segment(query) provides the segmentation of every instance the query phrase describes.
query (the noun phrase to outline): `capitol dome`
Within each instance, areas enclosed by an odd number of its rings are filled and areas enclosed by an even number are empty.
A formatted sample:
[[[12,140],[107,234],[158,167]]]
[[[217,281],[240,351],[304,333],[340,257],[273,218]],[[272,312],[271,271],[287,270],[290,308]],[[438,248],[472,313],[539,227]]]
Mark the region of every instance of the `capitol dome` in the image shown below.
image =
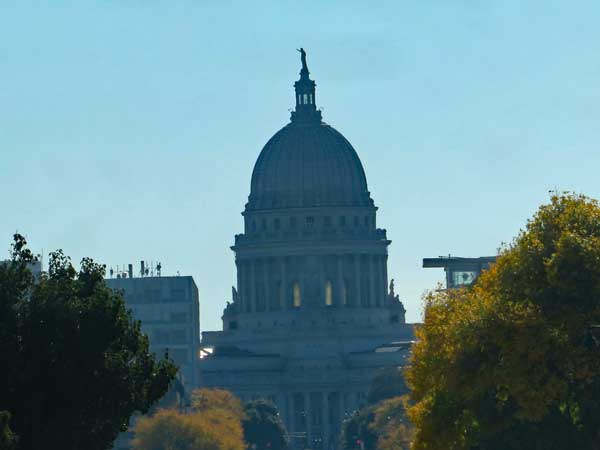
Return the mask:
[[[354,207],[374,207],[367,186],[366,176],[360,160],[354,148],[342,134],[321,120],[321,112],[316,109],[315,96],[315,82],[309,78],[308,68],[303,67],[300,80],[295,83],[296,97],[296,108],[292,115],[290,123],[275,134],[262,149],[254,168],[251,181],[251,190],[246,210],[251,211],[274,209],[347,206]]]
[[[298,123],[292,122],[279,131],[267,142],[259,156],[253,171],[251,183],[251,191],[247,208],[249,210],[308,207],[335,206],[372,206],[373,203],[369,195],[365,174],[357,153],[343,135],[327,124],[316,120],[312,123]]]

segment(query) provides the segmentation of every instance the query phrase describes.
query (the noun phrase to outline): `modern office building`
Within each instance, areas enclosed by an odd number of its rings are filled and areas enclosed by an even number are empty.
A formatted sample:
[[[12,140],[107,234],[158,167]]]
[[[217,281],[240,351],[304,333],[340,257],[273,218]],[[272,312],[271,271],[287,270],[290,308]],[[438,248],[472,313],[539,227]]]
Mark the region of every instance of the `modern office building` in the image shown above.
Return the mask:
[[[496,261],[496,256],[492,256],[472,258],[458,257],[449,255],[447,256],[440,256],[437,258],[423,258],[423,268],[444,268],[446,276],[446,289],[452,289],[468,286],[472,284],[483,270],[488,269],[492,263]]]
[[[123,291],[126,304],[136,319],[140,320],[143,332],[148,335],[151,351],[161,356],[167,351],[171,357],[180,368],[181,379],[187,392],[198,386],[196,363],[198,357],[200,340],[199,309],[199,299],[197,286],[191,276],[146,276],[134,277],[131,270],[126,274],[118,274],[118,278],[107,279],[106,282],[109,287]]]
[[[392,288],[388,290],[387,250],[390,243],[385,230],[377,227],[377,209],[370,195],[363,166],[355,150],[345,137],[321,119],[321,111],[316,108],[315,82],[310,79],[303,50],[300,78],[295,84],[295,107],[290,122],[266,143],[254,167],[248,200],[244,213],[244,233],[235,236],[234,252],[237,271],[237,285],[223,315],[223,330],[202,333],[203,357],[200,361],[202,386],[226,388],[243,399],[268,398],[276,403],[297,448],[336,448],[342,421],[365,401],[370,383],[379,368],[404,365],[413,337],[413,327],[405,322],[405,309]]]

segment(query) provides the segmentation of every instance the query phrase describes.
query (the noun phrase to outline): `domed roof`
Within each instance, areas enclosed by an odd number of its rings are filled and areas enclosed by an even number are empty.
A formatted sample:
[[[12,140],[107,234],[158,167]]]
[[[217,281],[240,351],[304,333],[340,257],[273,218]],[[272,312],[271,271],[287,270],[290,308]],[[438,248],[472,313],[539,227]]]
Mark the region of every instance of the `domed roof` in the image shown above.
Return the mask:
[[[251,191],[246,209],[251,210],[286,208],[334,206],[346,206],[369,207],[374,206],[368,191],[365,174],[357,153],[344,136],[321,120],[321,111],[316,109],[315,82],[309,78],[305,52],[301,48],[302,58],[302,67],[299,80],[294,84],[296,95],[296,107],[292,114],[290,123],[275,134],[262,149],[253,171],[251,183]]]
[[[368,190],[366,178],[360,159],[351,144],[334,128],[320,121],[315,120],[308,123],[290,123],[275,134],[266,144],[260,154],[253,170],[249,200],[247,210],[282,208],[333,206],[373,206]]]

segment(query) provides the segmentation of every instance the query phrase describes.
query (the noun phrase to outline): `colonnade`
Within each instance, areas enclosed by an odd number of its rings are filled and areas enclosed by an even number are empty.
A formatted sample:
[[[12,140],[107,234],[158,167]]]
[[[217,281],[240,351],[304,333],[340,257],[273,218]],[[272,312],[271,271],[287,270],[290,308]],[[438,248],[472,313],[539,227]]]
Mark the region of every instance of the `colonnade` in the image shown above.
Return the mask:
[[[238,258],[236,262],[237,269],[238,299],[241,311],[248,313],[291,309],[326,305],[326,283],[330,282],[332,297],[331,307],[383,307],[387,294],[387,254],[360,254],[341,254],[310,256],[293,256]],[[301,300],[300,305],[295,305],[293,299],[294,286],[299,289]]]
[[[291,444],[292,448],[320,448],[324,450],[335,448],[336,440],[340,433],[342,423],[347,417],[347,413],[357,408],[360,402],[358,393],[346,393],[338,391],[303,391],[281,394],[278,399],[279,407],[292,440]]]

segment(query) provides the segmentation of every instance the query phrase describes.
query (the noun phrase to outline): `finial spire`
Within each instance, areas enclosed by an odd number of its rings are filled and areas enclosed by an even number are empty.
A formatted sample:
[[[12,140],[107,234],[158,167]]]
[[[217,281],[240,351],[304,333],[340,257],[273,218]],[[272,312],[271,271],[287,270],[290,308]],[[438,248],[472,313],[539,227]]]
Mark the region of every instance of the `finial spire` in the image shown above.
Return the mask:
[[[302,67],[300,73],[300,79],[294,83],[296,95],[296,107],[294,112],[292,112],[291,119],[293,123],[308,123],[321,122],[321,111],[316,110],[316,103],[315,90],[316,84],[309,76],[309,72],[306,60],[306,54],[305,49],[301,48],[296,50],[301,53],[301,59]]]

